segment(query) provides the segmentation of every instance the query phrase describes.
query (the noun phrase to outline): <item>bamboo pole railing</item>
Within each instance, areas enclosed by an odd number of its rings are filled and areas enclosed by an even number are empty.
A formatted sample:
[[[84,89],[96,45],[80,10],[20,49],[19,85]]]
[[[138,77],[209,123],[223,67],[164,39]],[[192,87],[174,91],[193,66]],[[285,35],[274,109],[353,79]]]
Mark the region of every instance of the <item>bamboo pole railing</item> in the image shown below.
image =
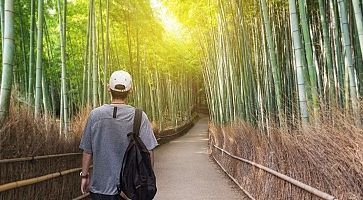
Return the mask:
[[[235,159],[251,165],[262,170],[271,174],[294,185],[323,199],[328,200],[336,200],[336,198],[335,197],[331,195],[321,191],[313,187],[303,183],[290,177],[280,173],[274,170],[259,164],[246,159],[241,158],[234,155],[233,155],[227,151],[213,144],[213,147],[217,149],[231,157]],[[231,177],[228,173],[224,170],[227,175]],[[214,160],[216,160],[214,156],[213,155]]]
[[[17,181],[0,185],[0,192],[2,192],[13,189],[19,188],[24,186],[31,185],[58,177],[79,171],[82,169],[80,168],[75,168],[73,169],[67,170],[46,175],[28,179],[24,180]],[[6,159],[0,160],[0,164],[26,161],[30,161],[50,158],[80,155],[83,153],[66,153],[64,154],[45,155],[41,156],[26,157],[18,158]],[[187,129],[194,121],[197,117],[198,116],[194,116],[192,120],[191,120],[187,123],[181,126],[171,129],[163,130],[162,132],[170,131],[174,131],[174,133],[170,135],[159,137],[158,140],[168,137],[172,137],[181,133]],[[89,196],[89,192],[85,194],[75,198],[76,199],[83,199]]]
[[[219,166],[225,173],[225,174],[229,176],[232,181],[245,193],[251,200],[255,200],[255,198],[253,198],[253,196],[245,189],[243,187],[234,177],[227,172],[227,171],[217,159],[213,156],[212,156],[215,161]]]
[[[175,128],[169,129],[168,129],[161,131],[161,133],[164,132],[174,132],[171,134],[160,136],[157,138],[157,141],[162,140],[162,139],[172,137],[180,134],[190,127],[197,118],[197,116],[193,116],[193,117],[190,121],[183,125]]]
[[[29,185],[31,185],[48,180],[62,176],[79,171],[81,171],[82,168],[73,168],[75,169],[71,169],[63,171],[45,175],[37,177],[19,181],[17,181],[1,185],[0,186],[0,192],[2,192],[13,189]]]
[[[82,153],[65,153],[63,154],[44,155],[40,156],[33,156],[17,158],[5,159],[0,160],[0,164],[11,163],[18,162],[31,161],[44,159],[60,157],[65,157],[69,156],[82,155]],[[198,116],[194,116],[192,120],[191,120],[187,123],[181,126],[175,128],[167,129],[160,132],[173,132],[173,134],[158,137],[157,140],[160,140],[164,138],[171,137],[172,137],[179,134],[185,130],[197,117]]]
[[[60,157],[72,156],[76,155],[80,155],[83,153],[65,153],[63,154],[56,154],[50,155],[36,156],[26,157],[18,158],[6,159],[0,160],[0,164],[9,163],[20,162],[27,161],[31,161],[44,159]]]

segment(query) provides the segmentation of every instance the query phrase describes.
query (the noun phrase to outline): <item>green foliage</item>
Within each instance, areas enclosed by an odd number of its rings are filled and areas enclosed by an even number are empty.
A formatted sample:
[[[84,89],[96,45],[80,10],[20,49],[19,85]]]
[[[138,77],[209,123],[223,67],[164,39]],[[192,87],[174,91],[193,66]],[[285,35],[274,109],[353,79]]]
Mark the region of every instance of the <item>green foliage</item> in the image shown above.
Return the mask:
[[[191,87],[201,80],[200,61],[196,43],[189,37],[178,38],[175,33],[167,32],[164,25],[148,0],[129,0],[119,1],[109,0],[109,48],[106,50],[106,17],[108,12],[105,0],[76,0],[68,1],[61,0],[61,4],[67,2],[66,19],[66,65],[67,89],[66,94],[69,99],[70,116],[82,107],[82,100],[83,90],[92,90],[92,88],[84,88],[82,82],[87,81],[87,77],[83,77],[83,71],[87,69],[90,60],[94,55],[98,70],[97,85],[98,95],[100,104],[109,102],[109,97],[103,98],[103,91],[107,84],[110,73],[115,70],[124,69],[129,71],[135,78],[135,85],[141,95],[135,96],[130,101],[138,106],[143,106],[145,110],[152,110],[156,121],[160,121],[161,114],[166,114],[166,117],[171,117],[171,107],[176,113],[178,109],[190,110],[193,97],[190,91],[180,89],[179,84],[184,84]],[[42,64],[45,81],[48,85],[42,93],[51,95],[54,115],[62,114],[60,110],[61,94],[61,45],[57,0],[44,0],[44,16]],[[15,3],[14,27],[16,46],[14,64],[14,83],[17,89],[17,96],[32,106],[34,97],[32,92],[35,88],[29,89],[29,72],[31,4],[29,0],[20,0]],[[94,1],[96,46],[96,52],[90,57],[86,56],[90,45],[87,36],[91,36],[88,29],[90,11],[89,5],[90,1]],[[170,105],[166,102],[161,102],[162,96],[171,95],[170,91],[177,96],[188,94],[189,96],[180,102],[179,107]],[[166,103],[159,116],[155,114],[158,108],[141,98],[156,98],[151,101],[159,104]],[[104,71],[105,51],[108,51],[107,69]],[[36,37],[33,45],[34,55],[38,54],[36,47],[37,39]],[[35,0],[35,14],[37,11],[39,1]],[[35,76],[35,55],[32,71]],[[36,13],[34,22],[38,23],[38,17]],[[170,83],[175,84],[169,88],[165,86]],[[40,105],[43,114],[45,105]],[[193,12],[198,12],[195,8]],[[107,80],[102,79],[106,76]]]

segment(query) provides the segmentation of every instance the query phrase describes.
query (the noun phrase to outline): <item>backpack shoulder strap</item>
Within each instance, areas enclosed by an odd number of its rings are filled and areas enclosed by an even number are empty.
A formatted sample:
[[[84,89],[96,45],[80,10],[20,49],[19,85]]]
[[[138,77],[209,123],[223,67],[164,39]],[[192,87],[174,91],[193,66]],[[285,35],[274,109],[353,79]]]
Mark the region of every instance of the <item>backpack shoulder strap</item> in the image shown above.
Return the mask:
[[[138,109],[139,108],[135,108],[134,124],[133,125],[133,133],[135,134],[138,138],[140,129],[142,117],[142,110]]]

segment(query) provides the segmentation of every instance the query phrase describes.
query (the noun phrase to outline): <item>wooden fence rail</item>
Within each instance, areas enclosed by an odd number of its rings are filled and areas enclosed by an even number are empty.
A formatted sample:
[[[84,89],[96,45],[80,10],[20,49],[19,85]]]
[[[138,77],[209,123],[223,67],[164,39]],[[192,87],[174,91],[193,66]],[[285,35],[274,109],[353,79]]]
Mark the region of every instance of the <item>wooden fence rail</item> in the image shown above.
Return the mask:
[[[0,164],[9,163],[20,162],[27,161],[31,161],[44,159],[60,157],[72,156],[76,155],[80,155],[83,153],[65,153],[63,154],[46,155],[40,156],[36,156],[26,157],[18,158],[6,159],[0,160]]]
[[[29,185],[31,185],[44,181],[52,179],[58,177],[66,175],[72,173],[76,172],[81,171],[81,168],[74,168],[76,169],[71,169],[63,171],[45,175],[43,176],[27,179],[25,180],[17,181],[1,185],[0,186],[0,192],[2,192],[13,189]]]
[[[280,173],[274,170],[254,162],[236,156],[217,146],[213,144],[213,148],[214,147],[220,151],[235,159],[251,165],[271,174],[294,185],[323,199],[328,200],[335,200],[337,199],[333,196],[329,194],[323,192],[315,188],[301,182],[290,177]],[[231,177],[225,170],[224,171]],[[216,160],[214,157],[213,158]],[[221,166],[219,163],[218,164]]]
[[[17,158],[5,159],[0,160],[0,164],[11,163],[18,162],[31,161],[45,159],[60,157],[65,157],[69,156],[82,155],[82,153],[65,153],[63,154],[44,155],[40,156],[33,156]],[[172,137],[178,135],[182,132],[189,128],[192,124],[196,117],[194,117],[191,121],[181,126],[176,128],[168,129],[161,131],[160,133],[164,134],[165,133],[170,133],[168,132],[172,133],[168,135],[164,135],[157,138],[158,141],[162,140],[166,138]]]
[[[53,173],[33,178],[22,180],[17,181],[0,185],[0,192],[2,192],[13,189],[19,188],[25,186],[31,185],[52,179],[69,174],[81,171],[81,168],[76,168],[63,171]],[[163,136],[158,137],[157,140],[162,143],[166,142],[170,139],[178,136],[186,132],[193,126],[194,122],[199,116],[194,116],[191,120],[184,124],[178,127],[161,131],[160,134]],[[17,158],[6,159],[0,160],[0,164],[20,162],[31,161],[45,159],[60,157],[75,156],[82,155],[82,153],[63,153],[65,154],[44,155],[40,156],[36,156]],[[76,199],[83,199],[89,196],[88,193],[75,198]]]

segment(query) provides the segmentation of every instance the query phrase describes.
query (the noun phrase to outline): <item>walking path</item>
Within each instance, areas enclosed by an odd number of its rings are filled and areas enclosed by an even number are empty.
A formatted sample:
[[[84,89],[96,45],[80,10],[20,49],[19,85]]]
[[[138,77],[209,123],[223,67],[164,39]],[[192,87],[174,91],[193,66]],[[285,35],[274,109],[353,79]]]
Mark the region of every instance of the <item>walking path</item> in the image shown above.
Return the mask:
[[[155,171],[157,178],[158,192],[155,198],[157,200],[220,200],[224,199],[233,200],[249,199],[244,194],[219,168],[209,156],[207,152],[208,144],[208,118],[203,116],[187,134],[175,140],[163,145],[155,150]]]

